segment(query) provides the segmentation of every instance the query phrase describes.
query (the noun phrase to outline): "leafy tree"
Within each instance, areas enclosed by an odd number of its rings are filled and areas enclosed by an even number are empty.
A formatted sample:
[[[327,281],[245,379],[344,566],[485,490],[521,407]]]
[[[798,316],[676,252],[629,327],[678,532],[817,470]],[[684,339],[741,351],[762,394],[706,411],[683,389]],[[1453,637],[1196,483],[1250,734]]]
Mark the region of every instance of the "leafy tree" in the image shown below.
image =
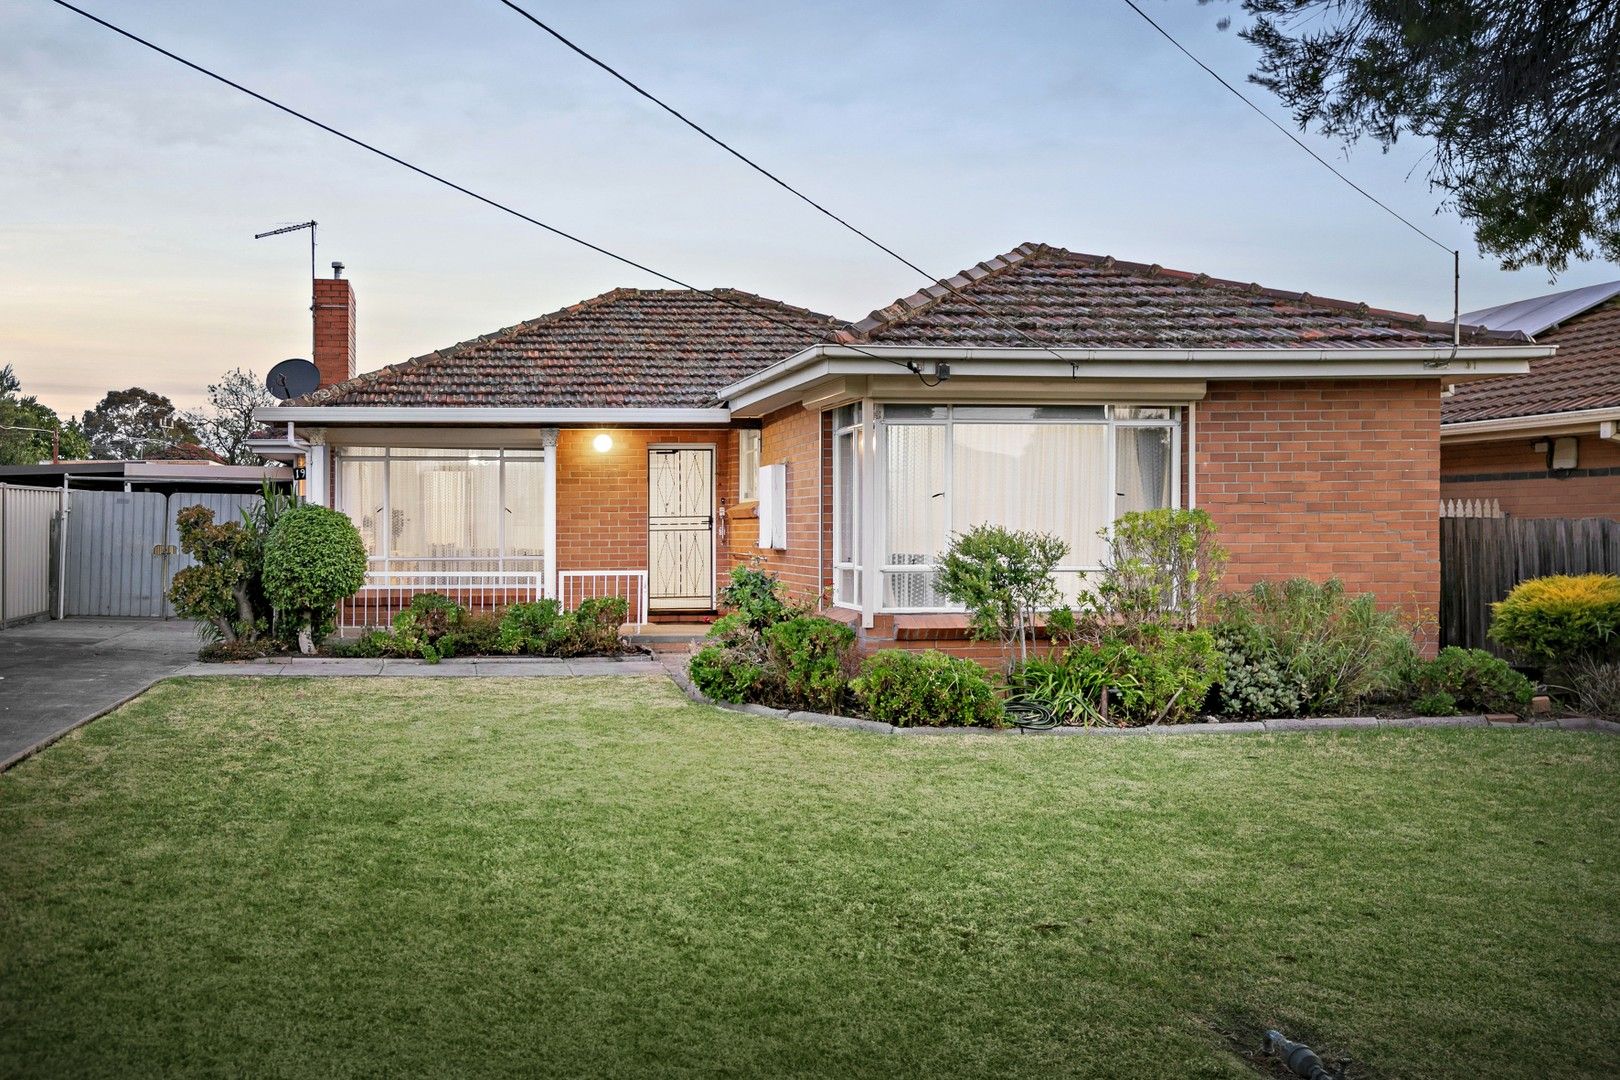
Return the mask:
[[[167,397],[138,387],[108,392],[96,407],[84,413],[81,423],[94,455],[98,458],[117,460],[138,459],[150,456],[178,442],[195,442],[196,434]]]
[[[275,405],[276,399],[265,389],[261,380],[250,370],[235,368],[207,388],[207,405],[202,409],[188,412],[184,418],[187,425],[196,435],[199,441],[230,464],[253,464],[255,456],[247,448],[247,438],[258,426],[252,416],[254,409]]]
[[[1439,0],[1243,0],[1243,9],[1255,19],[1240,35],[1261,49],[1262,59],[1252,81],[1273,91],[1290,109],[1302,130],[1313,127],[1348,143],[1369,136],[1387,150],[1407,132],[1435,142],[1429,179],[1474,227],[1478,245],[1510,269],[1536,264],[1561,272],[1572,258],[1620,259],[1620,5],[1610,0]]]
[[[1056,607],[1060,596],[1051,574],[1069,551],[1067,543],[1054,535],[984,524],[954,536],[942,556],[936,587],[943,596],[967,608],[975,638],[1000,640],[1008,666],[1027,658],[1027,645],[1036,628],[1036,613]]]
[[[64,425],[56,412],[33,397],[22,395],[20,382],[10,364],[0,367],[0,465],[30,465],[50,460],[52,448],[51,430],[59,431],[60,453],[63,459],[82,459],[90,456],[90,446],[77,424],[71,420]]]

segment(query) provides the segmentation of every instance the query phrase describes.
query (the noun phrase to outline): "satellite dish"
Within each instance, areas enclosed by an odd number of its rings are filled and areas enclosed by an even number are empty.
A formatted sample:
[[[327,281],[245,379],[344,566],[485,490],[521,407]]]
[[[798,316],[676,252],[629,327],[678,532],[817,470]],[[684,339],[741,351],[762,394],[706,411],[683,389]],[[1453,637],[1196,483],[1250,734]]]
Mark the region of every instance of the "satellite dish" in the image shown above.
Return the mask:
[[[319,388],[320,376],[317,367],[307,359],[293,358],[278,362],[266,376],[266,388],[276,398],[286,400],[310,393]]]

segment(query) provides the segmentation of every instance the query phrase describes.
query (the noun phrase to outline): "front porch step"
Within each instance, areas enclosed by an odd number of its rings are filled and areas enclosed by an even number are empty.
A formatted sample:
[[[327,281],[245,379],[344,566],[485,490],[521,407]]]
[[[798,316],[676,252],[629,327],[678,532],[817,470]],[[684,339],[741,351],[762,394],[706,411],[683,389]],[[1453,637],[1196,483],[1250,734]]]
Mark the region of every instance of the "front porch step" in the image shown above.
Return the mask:
[[[701,641],[710,629],[708,623],[687,622],[683,623],[656,623],[644,625],[637,631],[626,635],[625,640],[631,644],[645,647],[656,653],[665,652],[684,652],[694,643]]]

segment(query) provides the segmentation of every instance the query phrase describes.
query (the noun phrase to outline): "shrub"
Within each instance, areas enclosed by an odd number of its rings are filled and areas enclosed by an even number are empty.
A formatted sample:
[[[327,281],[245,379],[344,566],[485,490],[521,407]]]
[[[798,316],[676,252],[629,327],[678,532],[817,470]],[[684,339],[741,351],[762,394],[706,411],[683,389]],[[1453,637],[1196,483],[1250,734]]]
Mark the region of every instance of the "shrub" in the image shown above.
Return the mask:
[[[372,629],[355,638],[329,638],[324,647],[331,656],[342,658],[375,658],[391,655],[392,637],[387,631]]]
[[[440,651],[446,656],[488,655],[500,652],[499,637],[502,623],[501,616],[494,612],[463,613],[452,630],[440,640]]]
[[[900,726],[1002,726],[1005,720],[1001,704],[980,665],[933,650],[918,652],[886,649],[867,658],[850,686],[867,718]]]
[[[367,555],[358,532],[345,514],[323,507],[305,504],[283,512],[266,537],[263,561],[263,581],[266,597],[279,614],[296,631],[301,651],[308,655],[334,625],[337,605],[355,593],[364,582]]]
[[[548,654],[564,657],[613,654],[620,651],[620,629],[628,615],[628,602],[622,597],[594,597],[582,600],[574,610],[561,613],[552,625],[547,642]]]
[[[1115,694],[1111,698],[1110,721],[1127,727],[1158,723],[1182,724],[1199,718],[1211,688],[1225,672],[1222,657],[1209,630],[1139,629],[1133,645],[1124,633],[1106,637],[1096,650],[1097,661],[1110,675]]]
[[[706,696],[714,700],[739,703],[755,700],[766,675],[765,658],[760,648],[751,648],[744,642],[729,644],[715,643],[706,645],[693,655],[688,665],[688,673],[694,685]]]
[[[1582,713],[1610,720],[1620,719],[1620,661],[1600,659],[1588,656],[1579,658],[1564,667],[1562,674],[1576,705]]]
[[[1601,574],[1575,576],[1551,576],[1528,580],[1515,587],[1504,600],[1494,603],[1490,637],[1529,662],[1551,666],[1583,657],[1620,658],[1620,576]]]
[[[1000,641],[1008,668],[1027,657],[1027,643],[1035,628],[1037,612],[1055,607],[1060,597],[1051,573],[1068,553],[1068,545],[1058,537],[1037,532],[1013,530],[985,524],[953,536],[941,558],[936,588],[940,594],[968,609],[975,638]]]
[[[1193,627],[1210,604],[1227,558],[1227,551],[1215,541],[1216,527],[1207,512],[1200,510],[1161,509],[1125,514],[1101,533],[1109,542],[1108,566],[1100,574],[1093,599],[1105,623],[1122,626],[1129,633],[1140,624]]]
[[[547,654],[552,631],[560,612],[560,602],[549,598],[534,602],[513,604],[506,608],[499,623],[496,646],[500,652],[542,655]]]
[[[783,706],[837,714],[843,707],[854,665],[855,632],[843,623],[820,616],[801,616],[771,626],[764,634],[767,660],[773,683],[781,688]]]
[[[768,627],[791,618],[809,613],[809,607],[788,603],[780,596],[780,583],[776,576],[755,568],[739,565],[731,571],[730,583],[720,591],[721,603],[743,617],[754,629],[762,631]]]
[[[1502,660],[1485,651],[1452,646],[1441,650],[1433,661],[1415,663],[1409,678],[1410,691],[1418,697],[1444,696],[1451,699],[1454,707],[1485,712],[1527,714],[1534,691],[1534,685]],[[1420,711],[1419,715],[1442,715]]]
[[[1411,700],[1411,708],[1415,715],[1429,717],[1458,715],[1461,711],[1461,707],[1456,699],[1449,693],[1437,690],[1424,693]]]
[[[414,595],[406,608],[396,614],[392,621],[392,632],[388,639],[387,654],[402,657],[419,657],[432,663],[444,656],[453,655],[453,641],[448,649],[444,643],[465,616],[465,610],[447,597],[433,592]]]
[[[253,641],[265,627],[254,603],[259,584],[262,545],[260,537],[243,523],[235,522],[215,523],[213,509],[199,505],[184,507],[175,515],[181,550],[196,562],[174,574],[168,594],[178,616],[199,621],[217,641],[229,644],[242,640]]]
[[[1224,597],[1219,605],[1220,622],[1214,630],[1225,668],[1221,694],[1221,712],[1235,716],[1323,715],[1343,710],[1369,696],[1398,684],[1412,641],[1394,613],[1379,610],[1372,595],[1348,596],[1337,579],[1318,585],[1302,578],[1281,583],[1261,582],[1244,593]]]
[[[1301,715],[1307,691],[1304,682],[1272,648],[1269,637],[1257,627],[1247,624],[1218,624],[1214,632],[1217,648],[1222,656],[1224,671],[1219,691],[1219,708],[1223,715],[1244,718],[1268,718]]]

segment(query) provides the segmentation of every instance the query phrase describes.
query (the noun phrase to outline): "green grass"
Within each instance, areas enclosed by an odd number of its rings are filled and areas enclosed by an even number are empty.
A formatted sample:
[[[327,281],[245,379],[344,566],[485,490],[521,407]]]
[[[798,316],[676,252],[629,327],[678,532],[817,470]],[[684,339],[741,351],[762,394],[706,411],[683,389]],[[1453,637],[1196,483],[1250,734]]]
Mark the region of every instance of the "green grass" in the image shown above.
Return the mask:
[[[1620,1026],[1620,738],[1544,731],[1449,730],[1159,739],[889,738],[797,726],[690,705],[665,680],[194,680],[168,682],[0,778],[0,1076],[416,1076],[1253,1077],[1239,1051],[1272,1023],[1354,1061],[1350,1077],[1569,1077],[1620,1072],[1613,1039]]]

